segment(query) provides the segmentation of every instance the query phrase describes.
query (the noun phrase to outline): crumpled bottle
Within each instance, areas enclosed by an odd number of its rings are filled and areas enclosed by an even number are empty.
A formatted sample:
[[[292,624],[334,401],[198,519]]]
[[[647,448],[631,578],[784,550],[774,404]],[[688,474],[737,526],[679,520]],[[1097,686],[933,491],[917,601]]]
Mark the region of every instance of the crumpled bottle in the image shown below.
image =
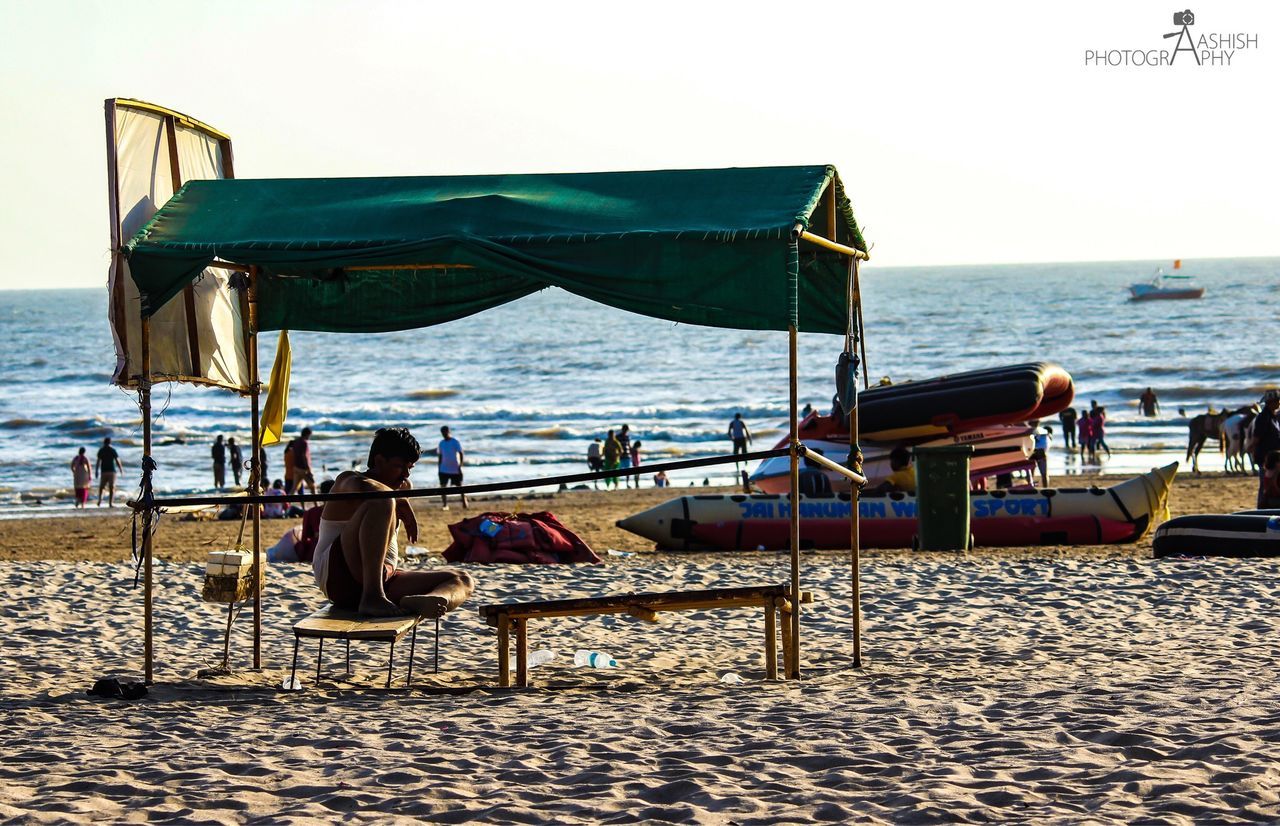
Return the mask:
[[[576,667],[609,668],[618,668],[618,662],[607,654],[599,651],[585,650],[579,649],[574,653],[574,664]]]

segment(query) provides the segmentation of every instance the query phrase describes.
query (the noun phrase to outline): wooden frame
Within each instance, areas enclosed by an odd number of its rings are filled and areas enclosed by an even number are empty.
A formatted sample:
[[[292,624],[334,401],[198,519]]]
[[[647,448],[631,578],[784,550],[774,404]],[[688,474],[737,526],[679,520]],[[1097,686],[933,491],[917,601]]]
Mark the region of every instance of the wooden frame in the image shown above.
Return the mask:
[[[793,260],[797,259],[801,240],[845,256],[849,259],[848,330],[845,347],[852,353],[855,324],[861,341],[862,318],[858,276],[858,261],[869,260],[869,254],[838,242],[837,197],[834,177],[822,195],[826,202],[827,238],[811,233],[799,224],[794,226],[790,238]],[[257,495],[263,486],[259,464],[261,435],[259,401],[261,387],[257,355],[257,288],[259,272],[258,267],[216,260],[208,266],[247,273],[249,285],[241,300],[245,316],[246,354],[249,364],[252,429],[250,495]],[[799,462],[804,450],[798,436],[798,330],[794,323],[788,326],[789,360],[790,584],[786,594],[801,594],[799,570]],[[855,666],[861,666],[860,560],[858,491],[855,479],[851,498],[850,523]],[[254,596],[254,669],[261,669],[261,598],[262,586],[260,506],[253,507],[253,575],[257,586]],[[797,600],[783,614],[784,669],[787,679],[800,679],[800,609]],[[509,664],[506,658],[510,631],[515,629],[519,651],[524,652],[528,616],[505,613],[498,619],[501,682],[509,683]],[[150,405],[149,322],[144,317],[142,326],[143,374],[139,389],[144,421],[144,458],[150,458]],[[152,622],[151,541],[149,531],[143,538],[146,570],[145,627],[146,682],[152,682]],[[175,112],[151,105],[138,106],[164,115],[172,153],[177,151],[173,136],[177,123],[196,125],[219,137],[226,172],[230,172],[230,145],[228,137]],[[398,269],[464,269],[465,265],[419,264],[403,266],[363,266],[347,268],[353,270]],[[858,438],[857,406],[850,413],[850,446],[856,446]],[[634,602],[643,595],[633,595],[630,613],[646,609],[656,619],[656,607]],[[113,216],[113,254],[120,255],[117,222]],[[108,110],[109,145],[114,145],[113,108]],[[198,345],[192,332],[192,359],[198,358]],[[518,662],[518,680],[526,680],[525,666]],[[775,617],[770,613],[765,625],[772,626]],[[112,175],[113,207],[117,198]],[[666,607],[659,610],[689,610],[685,608]],[[607,603],[596,601],[596,609]],[[865,346],[861,358],[865,366]]]
[[[498,681],[500,687],[510,687],[512,683],[510,671],[511,635],[515,633],[516,655],[515,684],[519,687],[528,687],[528,622],[532,619],[610,614],[628,614],[647,622],[658,623],[660,613],[667,612],[754,607],[764,609],[766,673],[768,679],[778,679],[776,615],[782,614],[783,626],[784,675],[789,678],[798,664],[790,619],[799,613],[790,596],[793,592],[787,585],[776,585],[682,592],[650,593],[532,602],[490,604],[479,607],[479,614],[489,625],[497,629]],[[812,603],[812,593],[802,592],[800,602]]]

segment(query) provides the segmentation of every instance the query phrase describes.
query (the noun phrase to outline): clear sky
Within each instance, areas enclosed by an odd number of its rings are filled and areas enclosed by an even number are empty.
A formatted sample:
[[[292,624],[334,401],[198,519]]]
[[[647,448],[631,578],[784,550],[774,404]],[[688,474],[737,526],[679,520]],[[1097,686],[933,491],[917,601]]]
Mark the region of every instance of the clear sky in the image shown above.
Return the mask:
[[[3,2],[0,32],[0,288],[105,286],[109,244],[102,101],[131,96],[175,108],[232,134],[239,177],[411,175],[834,163],[842,174],[879,265],[904,265],[1280,255],[1280,106],[1280,4],[1225,2],[1194,8],[1193,34],[1256,34],[1256,44],[1235,51],[1229,66],[1200,66],[1185,52],[1161,67],[1086,65],[1085,51],[1172,49],[1171,3],[642,2],[237,2]]]

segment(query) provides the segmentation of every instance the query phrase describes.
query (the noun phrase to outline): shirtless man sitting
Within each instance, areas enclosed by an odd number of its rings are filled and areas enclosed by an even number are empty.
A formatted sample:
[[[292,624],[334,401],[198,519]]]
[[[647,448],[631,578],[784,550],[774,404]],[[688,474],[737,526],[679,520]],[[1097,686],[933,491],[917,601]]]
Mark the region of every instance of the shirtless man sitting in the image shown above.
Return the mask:
[[[475,589],[469,574],[455,570],[416,571],[399,570],[398,524],[403,521],[409,542],[417,541],[417,522],[409,503],[406,499],[382,498],[325,502],[312,564],[317,585],[336,607],[373,616],[419,615],[435,618],[460,605]],[[411,469],[420,457],[420,445],[406,428],[385,428],[377,430],[368,457],[367,471],[345,471],[336,478],[331,493],[387,491],[407,488]]]

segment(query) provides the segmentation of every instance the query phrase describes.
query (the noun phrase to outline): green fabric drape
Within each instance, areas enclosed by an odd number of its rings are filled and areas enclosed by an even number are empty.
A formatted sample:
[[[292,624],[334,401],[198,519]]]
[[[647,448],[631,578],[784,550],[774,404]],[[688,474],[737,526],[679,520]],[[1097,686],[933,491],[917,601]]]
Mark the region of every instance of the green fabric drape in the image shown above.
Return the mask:
[[[126,252],[148,316],[216,259],[259,267],[259,328],[361,332],[407,329],[458,319],[552,285],[620,309],[679,322],[732,328],[784,330],[796,320],[801,331],[845,333],[845,268],[839,255],[801,245],[797,261],[790,230],[825,218],[827,184],[836,182],[838,241],[866,250],[834,168],[812,166],[714,170],[415,178],[192,181],[182,188],[127,245]]]

